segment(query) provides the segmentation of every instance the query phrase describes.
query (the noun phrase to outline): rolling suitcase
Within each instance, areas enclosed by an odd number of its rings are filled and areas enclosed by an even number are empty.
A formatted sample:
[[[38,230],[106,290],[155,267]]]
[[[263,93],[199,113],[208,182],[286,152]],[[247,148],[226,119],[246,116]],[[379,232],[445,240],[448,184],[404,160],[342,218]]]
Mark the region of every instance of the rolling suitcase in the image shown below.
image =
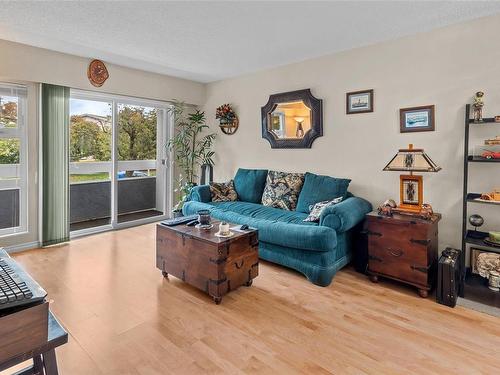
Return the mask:
[[[438,263],[438,277],[436,295],[436,299],[438,303],[453,307],[456,305],[461,277],[461,267],[460,259],[461,251],[453,248],[446,248],[442,253]]]

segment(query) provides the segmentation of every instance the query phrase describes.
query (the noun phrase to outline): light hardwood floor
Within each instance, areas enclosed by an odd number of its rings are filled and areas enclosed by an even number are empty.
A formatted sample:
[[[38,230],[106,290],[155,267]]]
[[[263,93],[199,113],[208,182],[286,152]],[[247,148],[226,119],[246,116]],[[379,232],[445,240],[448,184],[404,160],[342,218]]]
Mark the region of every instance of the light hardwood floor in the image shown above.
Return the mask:
[[[155,225],[139,227],[81,238],[61,247],[19,253],[14,256],[48,291],[52,309],[70,334],[70,342],[57,352],[61,375],[137,374],[256,373],[291,374],[295,373],[374,374],[497,374],[500,368],[500,319],[460,307],[452,309],[439,305],[432,299],[421,299],[413,289],[386,282],[372,284],[366,277],[348,269],[339,272],[330,286],[325,288],[315,286],[293,271],[264,262],[260,263],[260,274],[250,288],[243,287],[225,296],[221,305],[215,305],[209,297],[176,279],[164,280],[155,266]]]

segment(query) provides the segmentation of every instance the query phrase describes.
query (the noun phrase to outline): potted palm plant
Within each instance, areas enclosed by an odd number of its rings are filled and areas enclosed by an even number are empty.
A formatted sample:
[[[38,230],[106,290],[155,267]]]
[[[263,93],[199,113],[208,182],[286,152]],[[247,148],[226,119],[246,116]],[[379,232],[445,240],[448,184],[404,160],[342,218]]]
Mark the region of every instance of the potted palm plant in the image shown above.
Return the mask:
[[[181,215],[181,210],[193,187],[197,185],[198,175],[201,166],[206,164],[210,166],[214,164],[213,158],[215,153],[212,149],[216,135],[215,133],[206,133],[209,127],[206,123],[205,112],[198,110],[187,113],[187,106],[184,102],[174,101],[170,111],[174,118],[174,134],[167,144],[168,150],[173,153],[175,165],[179,172],[179,175],[176,182],[177,188],[174,190],[177,194],[178,201],[173,210],[174,217]]]

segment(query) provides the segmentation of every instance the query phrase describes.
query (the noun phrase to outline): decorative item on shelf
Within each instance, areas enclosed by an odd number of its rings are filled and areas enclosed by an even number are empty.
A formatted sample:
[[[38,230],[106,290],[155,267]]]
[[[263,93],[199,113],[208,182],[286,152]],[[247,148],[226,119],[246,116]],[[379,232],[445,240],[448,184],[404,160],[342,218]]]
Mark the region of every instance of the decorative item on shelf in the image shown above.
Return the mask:
[[[374,89],[365,90],[346,93],[346,114],[350,114],[363,113],[373,112],[374,108],[373,104],[374,100]]]
[[[483,240],[487,245],[495,247],[500,247],[500,232],[491,232],[491,230],[488,234],[488,237],[484,238],[484,240]]]
[[[89,64],[87,72],[88,78],[91,84],[96,87],[101,87],[104,83],[109,77],[108,71],[104,63],[100,60],[94,59]]]
[[[497,202],[500,203],[500,188],[497,188],[492,191],[493,192],[481,194],[480,198],[476,198],[475,200],[480,201],[485,201],[495,203]]]
[[[423,207],[423,178],[419,175],[413,175],[414,172],[437,172],[441,170],[441,167],[437,166],[424,151],[423,149],[414,149],[411,143],[407,149],[400,149],[398,152],[384,168],[383,171],[408,171],[411,175],[400,175],[400,204],[397,211],[419,213],[423,210],[424,212],[432,209],[429,204]]]
[[[500,145],[500,135],[498,135],[494,138],[485,140],[484,143],[486,145]],[[496,122],[500,122],[500,116],[496,116],[499,117],[499,121]]]
[[[234,134],[237,130],[239,125],[239,120],[236,114],[232,108],[230,104],[223,104],[216,109],[216,117],[219,121],[219,126],[221,130],[224,134],[230,135]]]
[[[494,271],[490,271],[489,276],[489,289],[494,291],[499,292],[500,290],[500,272]]]
[[[473,253],[473,261],[475,261],[474,266],[473,272],[477,274],[486,279],[488,279],[491,271],[500,272],[500,254],[498,253],[480,250],[478,249],[473,249],[475,253]]]
[[[473,105],[472,104],[473,109],[473,113],[474,121],[477,122],[482,122],[483,120],[482,116],[482,112],[484,105],[483,99],[484,93],[485,92],[477,91],[475,95]]]
[[[480,231],[478,233],[477,228],[482,226],[484,224],[484,220],[483,217],[477,214],[474,214],[469,217],[469,222],[473,227],[474,225],[474,230],[473,232],[469,232],[469,236],[473,238],[479,238],[477,239],[483,238],[483,236]]]
[[[483,145],[478,145],[474,146],[474,152],[473,159],[478,160],[485,159],[486,161],[496,159],[500,159],[500,139],[498,143],[493,143],[498,141],[495,138],[490,140],[485,140]],[[490,141],[492,143],[486,143]]]
[[[495,122],[500,122],[500,116],[495,116],[494,119]]]
[[[297,123],[296,134],[295,134],[297,138],[302,138],[304,135],[304,131],[302,125],[305,119],[302,117],[294,117],[294,119],[296,122]]]
[[[413,132],[435,131],[435,105],[428,105],[426,106],[421,106],[417,107],[405,108],[400,109],[400,133]]]

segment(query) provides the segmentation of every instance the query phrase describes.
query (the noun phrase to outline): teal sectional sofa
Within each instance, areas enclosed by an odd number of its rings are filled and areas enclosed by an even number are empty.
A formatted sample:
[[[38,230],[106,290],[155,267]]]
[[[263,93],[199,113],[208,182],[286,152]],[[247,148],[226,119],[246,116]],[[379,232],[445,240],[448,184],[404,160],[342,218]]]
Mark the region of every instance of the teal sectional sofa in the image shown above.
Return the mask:
[[[312,283],[322,286],[328,286],[337,271],[350,262],[352,255],[352,239],[359,224],[364,218],[365,214],[372,210],[371,203],[347,192],[348,180],[337,179],[326,176],[320,176],[306,172],[304,184],[300,193],[296,210],[290,211],[261,205],[260,202],[266,181],[267,170],[257,170],[239,169],[234,179],[235,189],[238,195],[238,201],[222,202],[212,202],[209,185],[197,186],[193,188],[189,198],[183,207],[183,214],[191,215],[202,209],[209,209],[214,218],[238,224],[246,224],[259,230],[259,254],[260,258],[297,270],[306,276]],[[303,222],[308,215],[308,205],[324,200],[336,198],[338,188],[342,189],[342,181],[346,181],[344,201],[329,207],[322,212],[319,222]]]

